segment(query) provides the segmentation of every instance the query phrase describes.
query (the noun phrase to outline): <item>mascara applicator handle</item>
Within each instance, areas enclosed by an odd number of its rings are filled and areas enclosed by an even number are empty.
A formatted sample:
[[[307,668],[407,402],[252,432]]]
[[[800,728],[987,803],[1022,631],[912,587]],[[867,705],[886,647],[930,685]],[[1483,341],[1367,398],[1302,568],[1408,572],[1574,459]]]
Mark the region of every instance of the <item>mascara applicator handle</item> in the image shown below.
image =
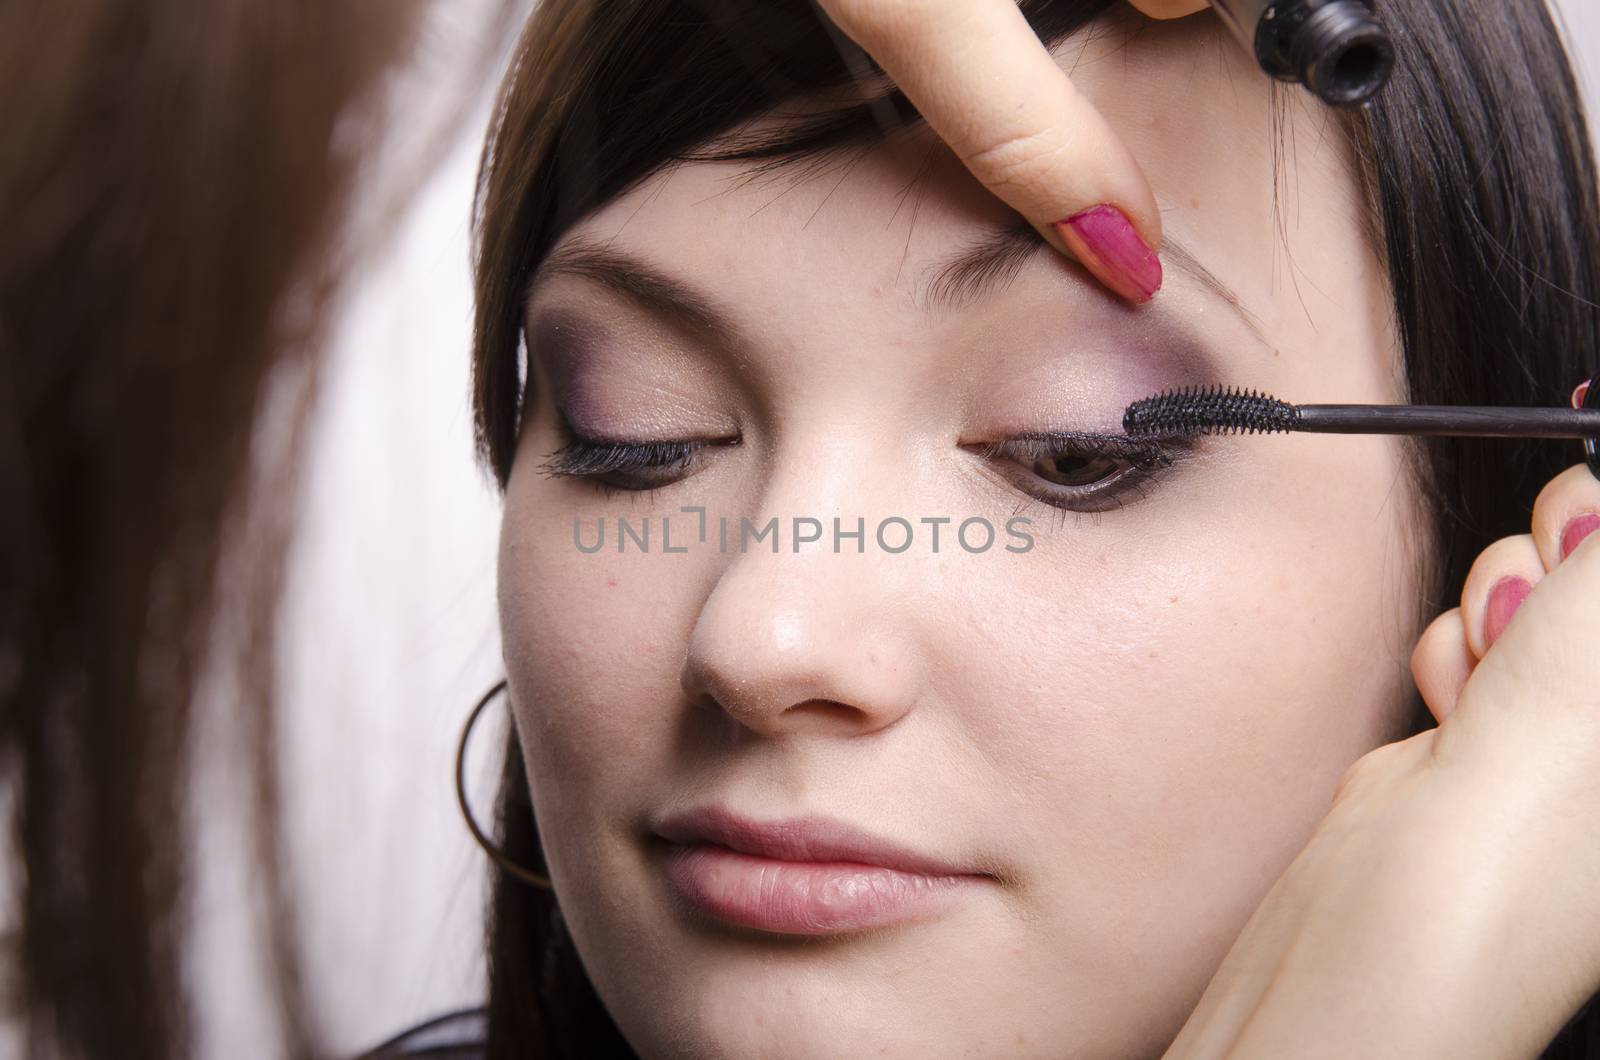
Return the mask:
[[[1600,416],[1591,409],[1570,409],[1543,407],[1455,406],[1310,404],[1297,406],[1297,430],[1321,433],[1362,434],[1401,433],[1411,435],[1432,435],[1478,437],[1581,438],[1589,440],[1600,434]]]

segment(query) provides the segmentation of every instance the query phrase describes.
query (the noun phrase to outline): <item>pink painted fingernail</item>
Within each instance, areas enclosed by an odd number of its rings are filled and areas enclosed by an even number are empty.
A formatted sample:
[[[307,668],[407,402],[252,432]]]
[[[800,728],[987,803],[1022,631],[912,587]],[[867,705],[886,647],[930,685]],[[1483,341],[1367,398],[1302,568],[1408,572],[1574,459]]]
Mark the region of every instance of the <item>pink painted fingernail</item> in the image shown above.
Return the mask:
[[[1600,527],[1600,515],[1585,513],[1574,517],[1567,522],[1562,532],[1560,541],[1561,559],[1566,559],[1581,541]]]
[[[1587,380],[1577,385],[1571,395],[1571,403],[1574,409],[1583,408],[1583,403],[1591,382]]]
[[[1484,622],[1484,640],[1486,649],[1497,640],[1522,602],[1531,591],[1532,586],[1527,579],[1514,575],[1507,575],[1496,582],[1491,589],[1486,604]]]
[[[1142,239],[1124,213],[1114,206],[1100,204],[1056,222],[1054,226],[1070,250],[1100,281],[1124,298],[1135,303],[1147,302],[1161,288],[1162,268],[1158,255]]]

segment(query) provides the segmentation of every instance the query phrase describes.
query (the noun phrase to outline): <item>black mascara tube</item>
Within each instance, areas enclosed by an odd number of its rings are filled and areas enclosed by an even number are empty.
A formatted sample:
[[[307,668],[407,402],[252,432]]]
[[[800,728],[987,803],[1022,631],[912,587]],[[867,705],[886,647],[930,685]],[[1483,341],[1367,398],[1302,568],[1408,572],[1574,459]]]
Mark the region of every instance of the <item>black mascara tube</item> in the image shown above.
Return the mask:
[[[1395,62],[1392,42],[1368,0],[1210,0],[1225,24],[1266,73],[1277,79],[1302,83],[1321,99],[1334,106],[1355,106],[1371,98],[1386,82]]]

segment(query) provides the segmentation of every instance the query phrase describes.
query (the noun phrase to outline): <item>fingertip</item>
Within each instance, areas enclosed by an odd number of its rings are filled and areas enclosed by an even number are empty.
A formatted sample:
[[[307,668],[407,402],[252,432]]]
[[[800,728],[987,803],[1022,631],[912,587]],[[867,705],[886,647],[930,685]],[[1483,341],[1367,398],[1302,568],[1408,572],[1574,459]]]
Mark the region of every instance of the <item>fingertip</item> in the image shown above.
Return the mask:
[[[1486,650],[1495,643],[1532,590],[1532,583],[1526,578],[1516,575],[1505,575],[1491,587],[1485,607],[1483,641]]]
[[[1561,559],[1565,560],[1577,547],[1584,540],[1600,529],[1600,514],[1585,512],[1573,516],[1568,519],[1561,532],[1559,546]]]
[[[1459,607],[1442,614],[1430,624],[1419,639],[1412,654],[1411,669],[1415,683],[1431,714],[1440,724],[1453,711],[1466,682],[1470,677],[1477,661],[1467,638],[1465,623]]]
[[[1101,203],[1080,211],[1054,223],[1053,227],[1076,259],[1102,283],[1127,301],[1137,304],[1147,303],[1162,287],[1163,271],[1158,253],[1141,236],[1127,215],[1115,205]]]
[[[1481,660],[1505,629],[1532,589],[1544,576],[1546,568],[1531,533],[1498,539],[1483,550],[1475,560],[1463,586],[1460,603],[1468,642],[1475,656]]]
[[[1545,484],[1536,498],[1532,510],[1531,529],[1547,571],[1552,571],[1569,557],[1580,543],[1600,527],[1600,484],[1584,463],[1569,467]]]
[[[1129,0],[1133,6],[1148,17],[1160,20],[1167,20],[1185,17],[1200,12],[1210,6],[1209,0]]]

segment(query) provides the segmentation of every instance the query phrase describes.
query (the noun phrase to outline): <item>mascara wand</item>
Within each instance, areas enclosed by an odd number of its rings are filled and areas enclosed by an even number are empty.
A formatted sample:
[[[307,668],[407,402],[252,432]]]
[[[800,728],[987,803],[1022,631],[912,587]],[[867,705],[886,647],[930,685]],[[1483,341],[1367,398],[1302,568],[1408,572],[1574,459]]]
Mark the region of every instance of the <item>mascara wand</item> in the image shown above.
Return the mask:
[[[1129,404],[1122,423],[1126,434],[1136,437],[1180,437],[1209,434],[1297,432],[1489,437],[1584,438],[1585,452],[1590,471],[1600,478],[1596,439],[1600,439],[1600,407],[1591,407],[1588,395],[1580,408],[1322,404],[1294,405],[1262,393],[1214,386],[1170,391]],[[1596,388],[1589,387],[1589,397],[1597,394]]]
[[[1320,404],[1294,405],[1259,392],[1211,387],[1170,391],[1128,405],[1123,422],[1124,431],[1133,437],[1176,436],[1201,434],[1294,432],[1560,438],[1600,437],[1600,410],[1534,407]]]

